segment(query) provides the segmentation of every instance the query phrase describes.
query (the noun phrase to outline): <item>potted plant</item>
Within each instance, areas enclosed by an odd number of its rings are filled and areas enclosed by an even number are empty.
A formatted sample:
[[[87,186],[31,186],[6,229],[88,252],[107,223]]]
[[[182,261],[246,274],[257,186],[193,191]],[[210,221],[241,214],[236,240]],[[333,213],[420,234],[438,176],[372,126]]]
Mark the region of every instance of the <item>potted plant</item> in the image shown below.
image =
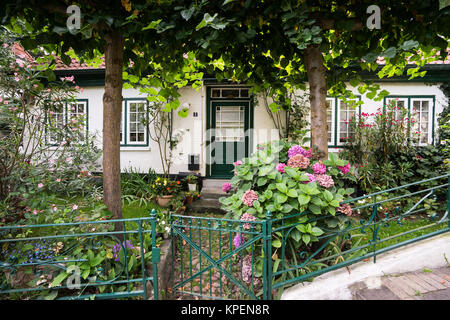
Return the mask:
[[[173,181],[167,178],[162,178],[158,177],[155,181],[152,187],[156,196],[156,201],[159,206],[164,207],[168,206],[171,199],[179,192],[181,183],[178,181]]]
[[[198,180],[198,177],[195,175],[191,174],[186,177],[186,182],[187,182],[189,187],[189,191],[196,191],[197,184]]]

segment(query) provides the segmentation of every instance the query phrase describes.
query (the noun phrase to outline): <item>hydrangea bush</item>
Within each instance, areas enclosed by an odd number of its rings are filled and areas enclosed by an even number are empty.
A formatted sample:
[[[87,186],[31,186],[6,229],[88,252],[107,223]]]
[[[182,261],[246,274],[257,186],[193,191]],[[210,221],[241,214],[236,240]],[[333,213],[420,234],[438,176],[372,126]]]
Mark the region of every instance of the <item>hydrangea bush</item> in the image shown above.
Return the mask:
[[[280,218],[300,212],[306,212],[300,219],[305,222],[290,233],[288,241],[293,241],[296,247],[309,245],[318,241],[318,237],[327,230],[339,228],[347,216],[352,215],[352,209],[342,203],[345,197],[355,192],[352,188],[347,188],[355,179],[348,161],[341,159],[335,154],[331,153],[328,160],[319,160],[315,158],[312,149],[306,149],[294,143],[290,143],[282,140],[258,146],[258,151],[251,156],[235,164],[234,170],[235,174],[231,181],[231,186],[227,184],[224,188],[232,195],[220,199],[223,209],[227,211],[227,217],[238,220],[262,220],[266,218],[267,210],[271,212],[273,218]],[[274,233],[272,243],[275,248],[281,247],[281,236]],[[320,215],[328,217],[318,222],[307,223],[309,219]]]

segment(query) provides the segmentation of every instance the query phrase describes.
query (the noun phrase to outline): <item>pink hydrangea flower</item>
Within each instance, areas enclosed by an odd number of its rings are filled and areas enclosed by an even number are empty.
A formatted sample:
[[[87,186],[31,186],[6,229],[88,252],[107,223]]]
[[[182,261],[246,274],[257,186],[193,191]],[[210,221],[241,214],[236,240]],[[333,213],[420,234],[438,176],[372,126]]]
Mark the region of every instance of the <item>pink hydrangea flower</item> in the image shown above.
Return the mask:
[[[325,174],[326,172],[326,166],[320,161],[318,162],[316,162],[312,167],[313,170],[315,174]]]
[[[244,242],[244,239],[239,233],[234,237],[233,242],[234,246],[237,248],[241,246]]]
[[[289,167],[296,168],[306,169],[308,167],[309,163],[309,159],[306,157],[300,154],[297,154],[295,155],[289,159],[287,164]]]
[[[255,221],[256,219],[257,218],[248,213],[244,213],[241,217],[240,221],[241,220],[246,221]],[[243,228],[247,230],[251,229],[251,224],[247,223],[246,222],[243,226]]]
[[[252,272],[252,259],[250,255],[246,255],[243,260],[242,269],[242,277],[243,281],[247,283],[247,284],[251,282]]]
[[[344,174],[348,173],[350,169],[350,163],[348,163],[344,166],[338,166],[338,169]]]
[[[305,157],[310,158],[312,157],[312,149],[310,149],[306,151],[304,155]]]
[[[276,170],[280,172],[281,173],[285,173],[284,167],[285,169],[286,165],[287,164],[282,163],[278,163],[277,167],[276,165]]]
[[[316,181],[322,186],[326,188],[329,188],[333,186],[334,184],[334,182],[331,176],[324,174],[319,174],[321,175],[316,175]]]
[[[230,191],[232,187],[231,183],[227,182],[223,184],[222,187],[222,191],[227,193],[228,192]]]
[[[298,154],[304,155],[305,153],[305,151],[301,146],[297,145],[293,145],[288,151],[288,157],[290,158]]]
[[[348,216],[351,216],[352,214],[352,209],[350,205],[348,204],[344,204],[340,205],[337,209],[336,207],[336,211],[340,212]]]
[[[242,165],[242,161],[239,160],[233,163],[235,165],[233,166],[238,166]]]
[[[248,190],[243,194],[242,199],[243,203],[248,206],[253,206],[253,202],[258,199],[258,196],[256,192],[252,190]]]
[[[317,181],[316,180],[316,178],[314,174],[306,173],[307,177],[308,175],[309,181],[304,181],[305,184],[308,183]]]

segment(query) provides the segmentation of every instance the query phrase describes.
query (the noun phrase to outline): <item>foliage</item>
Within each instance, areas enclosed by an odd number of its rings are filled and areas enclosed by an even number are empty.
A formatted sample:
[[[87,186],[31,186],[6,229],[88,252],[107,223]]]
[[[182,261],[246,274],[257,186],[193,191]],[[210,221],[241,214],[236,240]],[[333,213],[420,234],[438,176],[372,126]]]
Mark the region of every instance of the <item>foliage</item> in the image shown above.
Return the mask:
[[[155,196],[154,188],[152,186],[157,178],[158,177],[155,171],[150,168],[147,174],[141,174],[138,170],[131,167],[124,172],[122,176],[121,181],[122,201],[131,204],[138,204],[141,206],[147,206],[148,204]]]
[[[163,178],[159,177],[158,177],[152,185],[152,188],[153,192],[156,196],[171,195],[175,195],[179,193],[181,189],[181,183],[179,180],[175,181],[169,179],[164,177]]]
[[[186,180],[188,184],[196,184],[198,181],[198,177],[195,175],[191,174],[189,175],[184,179]]]
[[[0,199],[5,200],[10,204],[7,212],[21,214],[20,211],[27,206],[38,209],[45,205],[48,198],[54,193],[61,195],[86,194],[90,192],[97,192],[92,172],[98,169],[97,161],[102,152],[94,146],[95,135],[86,135],[84,124],[86,119],[82,116],[70,115],[67,123],[59,122],[58,114],[65,114],[66,103],[70,109],[74,101],[74,94],[80,89],[74,86],[73,78],[68,77],[55,81],[48,74],[46,65],[33,65],[26,55],[15,56],[11,49],[12,44],[4,43],[0,49],[0,90],[3,94],[0,98],[0,151],[3,155],[0,160]],[[7,41],[10,36],[2,35]]]
[[[386,105],[384,110],[379,109],[375,114],[362,113],[360,118],[351,120],[351,132],[355,133],[346,140],[345,147],[341,153],[343,157],[349,159],[351,163],[357,167],[357,178],[361,193],[370,193],[438,176],[445,173],[443,165],[444,155],[440,147],[431,145],[420,147],[416,146],[421,134],[413,129],[416,117],[414,110],[408,119],[408,112],[405,107],[397,107],[394,100],[391,104]]]
[[[260,219],[266,219],[266,212],[270,211],[274,219],[298,212],[308,212],[301,218],[307,221],[309,217],[315,217],[323,215],[330,217],[321,221],[306,225],[301,225],[289,235],[289,241],[293,241],[295,248],[306,246],[318,241],[318,236],[324,233],[323,227],[330,229],[337,227],[336,211],[340,206],[345,196],[353,193],[353,189],[345,187],[345,183],[351,181],[352,174],[344,173],[339,169],[347,166],[348,161],[340,159],[334,154],[330,154],[330,158],[320,163],[307,160],[300,168],[290,163],[295,156],[288,157],[289,150],[299,150],[297,145],[280,141],[276,141],[261,148],[250,157],[242,160],[242,164],[235,167],[236,175],[230,180],[235,191],[230,197],[220,199],[223,207],[233,219],[240,219],[244,213],[252,215]],[[277,235],[274,235],[273,246],[278,249],[282,244]],[[281,167],[275,163],[282,163],[287,161],[288,165]],[[249,194],[254,196],[249,198]]]

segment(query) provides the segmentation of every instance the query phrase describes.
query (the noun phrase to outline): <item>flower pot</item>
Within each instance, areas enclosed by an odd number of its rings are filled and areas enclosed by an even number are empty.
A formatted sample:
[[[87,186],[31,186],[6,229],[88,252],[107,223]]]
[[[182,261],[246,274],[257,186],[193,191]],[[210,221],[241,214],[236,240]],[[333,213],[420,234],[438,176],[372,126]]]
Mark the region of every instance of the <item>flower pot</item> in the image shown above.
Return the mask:
[[[193,197],[191,196],[187,196],[186,199],[186,204],[188,205],[192,203],[193,201]]]
[[[189,191],[196,191],[197,184],[193,184],[189,183],[188,185],[189,187]]]
[[[173,197],[173,195],[164,195],[162,196],[157,196],[156,199],[157,204],[162,207],[168,207],[170,201]]]

